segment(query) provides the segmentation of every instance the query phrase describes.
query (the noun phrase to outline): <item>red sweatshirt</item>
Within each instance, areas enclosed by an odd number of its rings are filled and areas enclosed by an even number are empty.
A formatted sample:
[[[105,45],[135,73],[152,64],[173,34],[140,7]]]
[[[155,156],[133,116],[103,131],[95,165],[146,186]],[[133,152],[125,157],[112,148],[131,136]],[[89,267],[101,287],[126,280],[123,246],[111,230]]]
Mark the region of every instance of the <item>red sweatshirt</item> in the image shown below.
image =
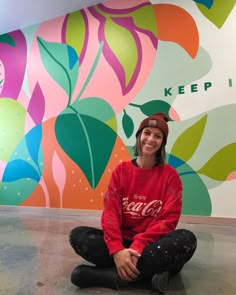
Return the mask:
[[[131,248],[137,251],[141,254],[146,245],[159,239],[163,235],[175,229],[181,214],[182,202],[182,186],[180,178],[177,172],[169,164],[160,165],[150,169],[145,169],[135,166],[131,161],[123,162],[116,167],[113,172],[104,201],[104,209],[102,215],[101,221],[104,232],[104,238],[109,250],[110,255],[125,248],[121,242],[125,239],[132,241]]]

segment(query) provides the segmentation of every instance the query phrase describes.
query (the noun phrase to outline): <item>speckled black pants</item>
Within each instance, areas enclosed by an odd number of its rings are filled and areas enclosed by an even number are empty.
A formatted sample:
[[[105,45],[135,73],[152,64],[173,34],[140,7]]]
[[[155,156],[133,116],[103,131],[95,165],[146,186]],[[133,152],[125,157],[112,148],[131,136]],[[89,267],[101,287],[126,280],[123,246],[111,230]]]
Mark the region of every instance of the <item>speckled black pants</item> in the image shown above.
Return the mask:
[[[192,257],[196,249],[197,243],[196,237],[191,231],[183,229],[177,229],[163,236],[157,241],[145,247],[139,260],[137,266],[143,278],[148,278],[159,272],[168,271],[171,276],[179,272],[187,261]],[[81,226],[73,229],[70,234],[69,239],[71,245],[77,254],[84,258],[86,260],[94,264],[99,267],[108,267],[114,265],[113,258],[109,255],[108,250],[103,238],[103,231],[92,227]],[[124,241],[123,243],[125,247],[129,247],[131,243],[130,241]]]

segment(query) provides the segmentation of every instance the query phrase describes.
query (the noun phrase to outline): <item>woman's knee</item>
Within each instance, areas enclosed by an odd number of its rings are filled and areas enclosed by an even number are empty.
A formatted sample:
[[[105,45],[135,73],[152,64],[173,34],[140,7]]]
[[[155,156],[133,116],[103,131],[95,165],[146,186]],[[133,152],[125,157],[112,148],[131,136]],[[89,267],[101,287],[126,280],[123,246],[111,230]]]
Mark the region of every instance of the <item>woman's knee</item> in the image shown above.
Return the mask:
[[[160,242],[168,247],[173,247],[173,245],[176,250],[178,249],[182,252],[183,251],[187,253],[190,258],[194,253],[197,247],[197,239],[194,233],[189,230],[185,229],[177,229],[162,237],[164,238],[160,239]]]
[[[70,231],[69,236],[69,240],[70,244],[74,242],[75,241],[77,241],[77,243],[80,238],[82,234],[85,230],[86,229],[82,226],[80,226],[75,228],[74,228]]]
[[[73,229],[72,229],[69,235],[69,242],[72,247],[76,253],[86,259],[88,258],[88,253],[92,247],[93,250],[94,245],[98,236],[99,238],[101,234],[99,229],[98,229],[92,227],[84,226],[79,226]]]
[[[197,239],[193,232],[189,231],[191,230],[183,229],[179,229],[178,228],[177,233],[179,236],[179,240],[180,240],[186,256],[186,261],[187,261],[192,257],[196,250],[197,246]]]
[[[71,230],[71,231],[69,235],[70,239],[72,238],[79,239],[83,239],[89,236],[102,235],[101,230],[99,230],[99,229],[87,226],[78,226]]]
[[[187,243],[197,246],[197,239],[195,235],[192,231],[185,229],[178,229],[175,231],[177,235],[178,235],[181,240],[182,238],[184,242]]]
[[[99,231],[98,229],[86,226],[79,226],[73,229],[72,229],[69,235],[69,241],[70,245],[74,248],[78,255],[79,250],[78,252],[79,247],[80,249],[84,248],[85,245],[87,249],[87,245],[92,237],[101,233]]]

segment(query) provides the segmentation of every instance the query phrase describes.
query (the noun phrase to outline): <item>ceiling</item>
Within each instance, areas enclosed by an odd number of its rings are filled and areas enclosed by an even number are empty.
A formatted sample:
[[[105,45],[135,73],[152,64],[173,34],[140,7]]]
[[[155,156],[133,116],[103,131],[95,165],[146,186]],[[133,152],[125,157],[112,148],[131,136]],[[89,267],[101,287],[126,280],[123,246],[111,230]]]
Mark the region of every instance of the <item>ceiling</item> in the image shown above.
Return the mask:
[[[74,11],[100,3],[105,2],[105,0],[37,0],[1,0],[0,9],[0,34],[2,34],[26,27],[43,22],[44,21],[58,17]]]

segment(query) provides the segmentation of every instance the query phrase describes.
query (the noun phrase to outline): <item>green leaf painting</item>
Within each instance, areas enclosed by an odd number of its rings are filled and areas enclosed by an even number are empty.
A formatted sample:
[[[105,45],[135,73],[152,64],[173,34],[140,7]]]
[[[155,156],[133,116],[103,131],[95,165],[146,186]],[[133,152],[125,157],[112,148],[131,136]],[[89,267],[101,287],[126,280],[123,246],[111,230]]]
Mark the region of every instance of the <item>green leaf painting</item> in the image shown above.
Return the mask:
[[[206,18],[208,19],[215,25],[219,28],[221,28],[224,24],[234,7],[235,5],[235,0],[229,0],[225,1],[219,0],[214,0],[213,4],[212,5],[209,9],[202,4],[197,4],[197,5],[199,9]]]
[[[130,82],[138,62],[138,52],[136,43],[130,31],[121,26],[117,24],[111,19],[107,18],[106,23],[105,29],[104,33],[105,33],[106,40],[110,49],[115,55],[125,72],[125,86],[127,87]],[[118,42],[118,40],[125,40],[125,42]],[[116,34],[118,38],[114,38],[114,34]],[[127,64],[127,58],[130,61]]]
[[[201,119],[192,126],[186,129],[178,138],[173,146],[171,150],[171,154],[181,159],[186,162],[192,157],[196,150],[201,140],[206,124],[207,119],[207,115],[204,115]]]
[[[15,148],[17,146],[24,136],[25,120],[26,115],[26,111],[22,105],[18,101],[11,99],[5,98],[1,98],[0,101],[0,160],[7,162],[11,156],[11,155]]]
[[[136,27],[141,29],[139,30],[145,32],[150,35],[149,36],[153,35],[153,38],[157,38],[158,37],[156,21],[155,16],[152,5],[150,6],[148,2],[147,4],[134,11],[132,14],[133,21]],[[148,22],[147,20],[148,18]]]
[[[59,143],[68,156],[80,167],[90,184],[92,188],[96,187],[103,173],[108,162],[113,149],[117,134],[108,126],[95,118],[81,114],[62,114],[57,117],[55,128],[56,136]]]
[[[197,171],[197,173],[202,174],[203,174],[216,180],[223,181],[227,180],[231,173],[236,172],[236,143],[232,143],[224,147],[212,156],[212,158],[207,161],[203,167]]]
[[[83,19],[85,18],[84,14],[82,10],[80,10],[69,14],[68,17],[66,25],[66,33],[65,31],[66,36],[65,36],[67,44],[74,48],[77,53],[77,54],[80,58],[83,50],[83,46],[87,43],[88,36],[86,36],[86,25],[87,19]],[[81,59],[80,62],[81,64]]]
[[[108,11],[101,5],[94,6],[89,8],[90,13],[99,21],[99,33],[98,35],[100,43],[104,42],[103,54],[108,63],[110,64],[117,76],[120,82],[121,88],[124,95],[130,91],[133,87],[140,72],[141,66],[141,62],[143,53],[142,44],[140,36],[140,32],[149,38],[154,48],[157,49],[157,30],[154,11],[150,3],[147,2],[142,5],[137,5],[136,7],[129,9],[124,13],[119,13],[119,10],[114,9]],[[148,22],[144,21],[148,18]]]

